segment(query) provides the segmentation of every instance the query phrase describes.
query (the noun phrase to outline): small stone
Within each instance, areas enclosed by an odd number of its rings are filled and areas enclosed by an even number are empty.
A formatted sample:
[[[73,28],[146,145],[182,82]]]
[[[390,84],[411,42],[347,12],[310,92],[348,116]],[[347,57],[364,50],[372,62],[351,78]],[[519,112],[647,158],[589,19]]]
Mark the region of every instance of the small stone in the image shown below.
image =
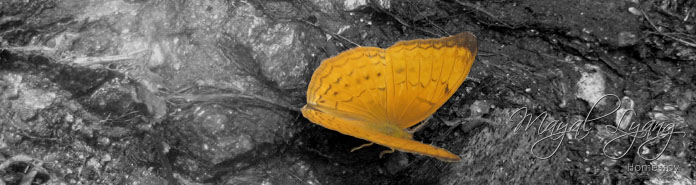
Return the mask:
[[[473,117],[480,117],[484,115],[489,113],[491,107],[490,103],[485,102],[487,101],[476,100],[470,107],[471,115]]]
[[[348,1],[344,1],[344,7],[346,11],[352,11],[362,6],[368,5],[369,0],[346,0]],[[377,0],[376,3],[376,5],[380,6],[380,8],[387,9],[389,9],[390,5],[390,1],[386,0]]]
[[[622,129],[627,129],[631,122],[634,115],[635,115],[634,104],[633,100],[628,97],[623,97],[621,100],[621,105],[619,109],[618,109],[616,113],[615,122],[616,126],[617,126]]]
[[[629,7],[628,10],[629,12],[637,16],[638,16],[642,15],[642,11],[634,7]]]
[[[651,150],[647,147],[645,146],[644,145],[641,149],[641,150],[640,154],[644,156],[650,153]]]
[[[0,76],[0,95],[2,95],[2,98],[12,100],[19,98],[19,88],[22,81],[22,76],[15,74],[8,74],[4,76]]]
[[[165,62],[165,58],[164,53],[162,50],[162,48],[159,44],[155,44],[152,48],[151,50],[152,52],[150,56],[150,58],[147,64],[148,64],[148,67],[153,68],[157,67],[161,65]]]
[[[98,144],[103,145],[109,145],[111,142],[109,138],[107,137],[99,137],[97,141],[98,141]]]
[[[577,92],[576,97],[584,100],[591,105],[597,104],[600,105],[604,105],[604,101],[597,103],[605,94],[606,86],[604,76],[601,72],[598,66],[592,65],[587,64],[581,72],[581,77],[577,83]]]
[[[694,103],[692,102],[696,102],[696,93],[690,90],[688,90],[682,94],[684,95],[678,98],[677,99],[677,104],[680,110],[684,111],[688,108]]]
[[[635,33],[631,32],[623,31],[625,32],[620,32],[618,36],[618,43],[619,47],[623,47],[635,45],[639,40],[638,36]]]
[[[388,157],[388,160],[385,166],[387,172],[391,174],[396,174],[404,169],[409,166],[409,161],[407,156],[408,155],[402,152],[396,152],[398,153],[388,154],[386,155],[392,155]]]
[[[101,164],[98,159],[97,159],[93,157],[91,158],[87,161],[87,166],[94,167],[96,169],[100,169],[102,165]]]
[[[617,164],[618,161],[615,159],[604,159],[601,164],[602,165],[607,167],[611,167]]]
[[[66,114],[64,120],[69,123],[72,123],[74,120],[74,116],[71,114]]]
[[[676,106],[672,104],[665,104],[663,108],[663,110],[668,111],[673,111],[677,110]]]
[[[102,162],[108,162],[112,160],[112,159],[111,155],[107,153],[108,154],[104,154],[101,159]]]
[[[363,6],[367,4],[367,1],[365,0],[346,0],[348,1],[344,1],[344,6],[345,10],[353,10],[361,6]]]

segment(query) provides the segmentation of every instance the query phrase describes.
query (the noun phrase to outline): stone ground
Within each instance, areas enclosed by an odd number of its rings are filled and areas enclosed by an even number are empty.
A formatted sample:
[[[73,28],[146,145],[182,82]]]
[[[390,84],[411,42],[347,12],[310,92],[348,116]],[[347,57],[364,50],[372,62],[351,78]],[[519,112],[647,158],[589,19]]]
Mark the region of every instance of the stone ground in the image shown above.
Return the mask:
[[[696,2],[687,0],[580,0],[416,1],[360,0],[250,1],[206,0],[202,1],[120,0],[60,1],[56,0],[4,0],[0,4],[0,184],[412,184],[694,184],[696,159],[693,133],[696,128]],[[460,163],[445,163],[431,158],[399,152],[378,158],[384,147],[374,146],[350,153],[350,149],[366,142],[311,124],[296,110],[304,104],[304,94],[312,72],[322,60],[357,45],[387,47],[400,40],[443,37],[464,31],[473,32],[479,39],[479,54],[468,78],[453,97],[437,112],[429,125],[415,135],[415,139],[451,150],[464,158]],[[513,130],[521,118],[515,111],[525,106],[532,116],[548,115],[543,126],[537,122],[528,129]],[[614,113],[583,125],[578,132],[565,133],[552,130],[588,117],[595,118],[607,113]],[[680,168],[676,170],[635,171],[638,165]],[[640,123],[659,123],[655,129],[630,127],[630,121]],[[635,115],[622,122],[615,115],[634,109]],[[493,120],[495,125],[472,121],[472,117]],[[605,93],[611,95],[592,110],[593,104]],[[637,136],[623,137],[617,127]],[[555,140],[540,140],[550,135]]]

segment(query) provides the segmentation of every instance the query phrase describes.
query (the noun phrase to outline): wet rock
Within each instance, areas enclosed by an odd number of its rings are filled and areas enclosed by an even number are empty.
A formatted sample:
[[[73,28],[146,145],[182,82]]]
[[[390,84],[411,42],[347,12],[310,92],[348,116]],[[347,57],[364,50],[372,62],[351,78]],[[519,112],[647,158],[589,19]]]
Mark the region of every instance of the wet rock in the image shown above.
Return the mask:
[[[248,76],[250,75],[262,83],[274,82],[281,89],[293,88],[306,84],[304,77],[306,68],[308,65],[308,60],[315,58],[310,53],[314,52],[314,43],[306,43],[322,36],[321,34],[313,34],[301,24],[290,22],[274,22],[261,16],[262,12],[250,4],[243,4],[231,10],[233,15],[256,15],[252,17],[242,16],[232,16],[225,26],[222,34],[230,37],[219,37],[217,42],[222,42],[223,55],[233,64],[234,68],[243,72],[236,75]]]
[[[211,84],[223,90],[217,92],[233,92],[243,94],[259,94],[272,100],[281,95],[281,89],[296,89],[306,85],[308,63],[315,60],[317,48],[309,48],[318,42],[307,43],[324,36],[305,29],[304,23],[270,20],[258,4],[246,3],[227,4],[221,1],[193,2],[153,2],[101,1],[81,3],[57,2],[57,12],[45,11],[79,19],[79,21],[63,20],[70,24],[59,23],[55,26],[63,30],[45,34],[54,36],[41,37],[33,44],[49,43],[59,59],[100,62],[88,67],[93,68],[105,68],[126,74],[124,78],[114,78],[91,71],[87,68],[74,68],[51,65],[51,60],[46,61],[55,70],[50,70],[46,78],[57,81],[63,89],[74,94],[84,106],[76,108],[77,112],[89,110],[82,114],[73,115],[70,130],[78,135],[96,139],[94,143],[111,151],[117,151],[125,143],[139,143],[140,135],[133,137],[134,133],[161,131],[159,126],[150,122],[168,116],[166,93],[177,92],[169,90],[196,82],[203,86]],[[181,158],[173,164],[184,164],[186,170],[206,171],[209,166],[198,163],[216,164],[250,151],[261,143],[272,143],[287,136],[283,129],[292,118],[282,111],[278,113],[271,107],[241,102],[244,106],[206,108],[201,112],[189,111],[201,115],[188,115],[191,120],[186,124],[167,124],[170,129],[191,129],[168,136],[174,141],[191,141],[173,145],[193,154],[194,158]],[[291,6],[274,6],[282,12],[294,12],[292,16],[303,17]],[[147,162],[137,164],[160,163],[155,155],[141,160],[124,160]],[[45,105],[45,99],[26,99],[33,105]],[[24,117],[33,117],[36,111],[32,109]],[[161,171],[154,171],[151,175],[161,175]],[[33,24],[22,28],[32,30]],[[192,166],[185,162],[197,161]],[[15,39],[11,44],[22,43]],[[147,149],[136,146],[134,150]],[[20,7],[29,5],[12,4]],[[1,35],[5,38],[13,35]],[[138,154],[143,152],[126,152]]]
[[[132,87],[126,83],[125,85],[120,79],[115,79],[107,82],[98,88],[95,89],[89,97],[82,100],[81,104],[102,116],[114,115],[112,116],[121,115],[126,115],[135,111],[139,111],[143,109],[140,103],[136,102],[137,98],[132,91]]]
[[[181,146],[176,146],[191,152],[198,158],[214,164],[220,163],[226,160],[231,159],[250,151],[262,143],[271,143],[286,136],[283,132],[287,129],[285,124],[282,124],[286,114],[282,112],[275,112],[264,109],[244,107],[243,105],[226,105],[214,104],[206,105],[196,106],[178,113],[183,115],[182,120],[177,120],[176,124],[171,127],[177,134],[171,135],[171,139],[177,141],[181,141]],[[255,115],[264,115],[262,118]]]

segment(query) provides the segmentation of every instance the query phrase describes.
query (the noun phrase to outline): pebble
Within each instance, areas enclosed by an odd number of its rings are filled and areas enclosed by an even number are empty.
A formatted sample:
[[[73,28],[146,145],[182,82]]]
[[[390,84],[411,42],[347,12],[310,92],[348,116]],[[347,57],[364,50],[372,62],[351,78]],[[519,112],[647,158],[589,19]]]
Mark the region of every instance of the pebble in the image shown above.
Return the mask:
[[[346,11],[352,11],[357,9],[361,7],[361,6],[365,6],[368,5],[369,0],[346,0],[348,1],[344,1],[344,7]],[[391,2],[387,0],[377,0],[376,3],[376,5],[380,6],[380,8],[387,9],[389,9],[390,5]]]
[[[601,164],[602,165],[607,167],[611,167],[616,165],[618,161],[616,159],[612,159],[606,158],[608,159],[604,159]]]
[[[618,36],[618,43],[619,47],[623,47],[635,45],[639,40],[638,36],[634,33],[633,32],[623,31],[625,32],[620,32]]]
[[[471,117],[481,117],[484,115],[489,113],[490,112],[491,104],[485,101],[477,100],[476,101],[472,103],[470,107],[471,113]]]
[[[615,120],[616,127],[617,126],[622,129],[627,129],[631,122],[634,115],[635,115],[634,104],[633,100],[631,98],[624,96],[621,100],[621,106],[618,111],[617,109]]]
[[[388,157],[388,161],[385,166],[386,170],[389,174],[396,174],[401,171],[408,167],[409,163],[409,161],[406,153],[400,152],[396,152],[398,153],[386,154],[389,155],[393,155]]]
[[[642,15],[642,11],[634,7],[629,7],[628,10],[629,12],[637,16],[638,16]]]

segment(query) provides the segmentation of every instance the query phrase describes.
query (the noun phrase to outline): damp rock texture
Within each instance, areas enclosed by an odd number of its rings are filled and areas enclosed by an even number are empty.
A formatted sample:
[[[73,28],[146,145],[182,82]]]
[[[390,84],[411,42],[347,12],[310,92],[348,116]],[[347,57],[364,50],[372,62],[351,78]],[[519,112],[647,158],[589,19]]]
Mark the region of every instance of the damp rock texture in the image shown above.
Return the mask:
[[[632,1],[565,0],[474,1],[470,0],[438,1],[351,0],[267,1],[204,0],[200,1],[117,0],[63,1],[58,0],[0,1],[0,184],[427,184],[694,184],[696,159],[693,133],[696,127],[696,2],[679,0]],[[448,149],[463,158],[459,163],[448,163],[422,156],[399,152],[378,157],[387,148],[375,145],[350,153],[350,149],[367,142],[312,124],[297,111],[304,105],[306,88],[313,72],[322,60],[357,46],[387,47],[400,40],[441,37],[469,31],[478,37],[479,52],[468,78],[451,99],[436,112],[426,127],[414,134],[414,139]]]

